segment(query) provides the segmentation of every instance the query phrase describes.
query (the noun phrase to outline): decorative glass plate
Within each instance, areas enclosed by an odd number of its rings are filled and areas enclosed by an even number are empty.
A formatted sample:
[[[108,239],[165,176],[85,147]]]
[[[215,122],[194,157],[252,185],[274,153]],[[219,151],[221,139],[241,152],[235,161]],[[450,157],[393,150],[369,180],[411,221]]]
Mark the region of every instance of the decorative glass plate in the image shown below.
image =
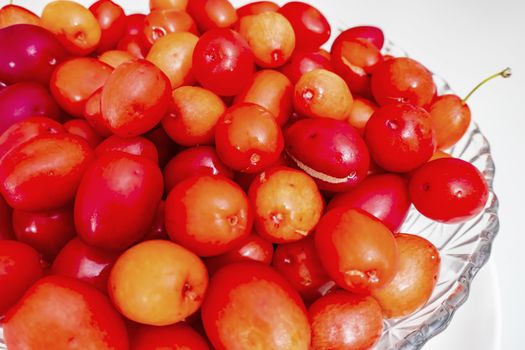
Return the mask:
[[[427,304],[415,313],[402,318],[385,320],[383,334],[375,350],[419,350],[429,339],[443,331],[451,321],[456,310],[467,300],[471,283],[479,270],[487,261],[490,255],[492,243],[499,229],[498,211],[498,201],[492,186],[495,169],[488,142],[479,129],[477,125],[473,122],[464,136],[449,152],[455,157],[471,162],[482,172],[489,186],[490,194],[484,210],[476,217],[466,222],[458,224],[440,224],[422,216],[412,207],[400,232],[418,234],[428,239],[439,249],[441,256],[441,269],[435,290]],[[395,56],[407,56],[406,52],[387,40],[383,53]],[[434,79],[439,94],[452,93],[451,88],[445,80],[434,74]],[[127,13],[133,13],[137,4],[130,6],[118,1],[124,7]],[[7,349],[3,340],[3,330],[0,326],[0,350]],[[36,1],[33,5],[42,5],[49,1]],[[248,1],[232,1],[235,5]],[[337,22],[329,21],[335,29]],[[316,1],[304,0],[315,5]],[[34,6],[23,4],[35,10]]]

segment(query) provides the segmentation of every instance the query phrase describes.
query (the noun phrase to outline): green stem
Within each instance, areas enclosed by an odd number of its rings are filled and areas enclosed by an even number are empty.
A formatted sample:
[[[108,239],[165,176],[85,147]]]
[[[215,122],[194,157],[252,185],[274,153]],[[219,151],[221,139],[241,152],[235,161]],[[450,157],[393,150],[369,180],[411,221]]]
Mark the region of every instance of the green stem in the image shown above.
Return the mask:
[[[476,91],[483,85],[487,82],[495,78],[500,76],[504,78],[507,78],[511,76],[511,69],[508,67],[503,70],[499,72],[488,77],[475,86],[462,101],[464,103],[468,102],[467,101],[475,91]]]

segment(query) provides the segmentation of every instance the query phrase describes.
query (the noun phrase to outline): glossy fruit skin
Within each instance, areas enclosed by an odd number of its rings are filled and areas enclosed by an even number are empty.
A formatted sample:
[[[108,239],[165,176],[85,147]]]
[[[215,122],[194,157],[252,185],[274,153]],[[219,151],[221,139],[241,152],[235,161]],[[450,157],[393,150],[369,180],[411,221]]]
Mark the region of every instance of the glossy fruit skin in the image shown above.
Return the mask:
[[[103,139],[89,123],[84,119],[73,119],[64,123],[63,126],[67,133],[81,137],[85,140],[93,150]]]
[[[180,32],[188,32],[197,35],[199,34],[194,19],[186,12],[181,10],[169,9],[164,9],[162,10],[154,10],[145,17],[144,24],[144,34],[149,44],[152,45],[165,36],[171,33]]]
[[[336,192],[343,192],[356,185],[364,179],[368,173],[370,158],[367,146],[356,130],[346,122],[323,118],[298,120],[285,131],[286,153],[299,168],[314,178],[320,189]]]
[[[121,251],[139,240],[146,232],[152,224],[163,190],[162,174],[157,165],[149,159],[121,152],[109,152],[99,156],[86,172],[79,186],[75,201],[74,214],[77,233],[86,243],[109,250]]]
[[[279,5],[271,1],[255,1],[242,6],[237,9],[237,15],[239,20],[243,17],[250,15],[253,15],[265,12],[277,12],[280,7]]]
[[[174,155],[180,151],[180,146],[175,143],[166,133],[163,128],[159,126],[150,131],[144,135],[147,139],[154,143],[157,149],[159,161],[158,160],[159,166],[162,169]]]
[[[110,0],[98,0],[89,7],[90,10],[98,21],[101,31],[101,37],[96,50],[97,53],[102,53],[108,50],[115,48],[118,42],[125,32],[126,28],[126,16],[121,6]]]
[[[256,64],[261,67],[266,68],[275,68],[284,65],[289,59],[294,51],[296,42],[294,29],[286,17],[277,12],[264,12],[259,14],[243,17],[240,21],[239,28],[239,32],[249,45],[254,55]]]
[[[446,149],[457,143],[466,132],[470,124],[471,118],[471,112],[469,107],[461,98],[456,95],[451,94],[447,94],[436,97],[432,102],[428,110],[430,114],[430,118],[435,132],[437,148],[440,149]]]
[[[216,175],[202,175],[189,178],[178,183],[170,192],[166,200],[166,228],[172,240],[191,250],[200,256],[212,256],[224,253],[231,249],[251,233],[253,214],[246,195],[236,183],[224,177]]]
[[[356,97],[353,102],[351,111],[347,120],[350,125],[357,129],[361,136],[363,136],[366,125],[372,114],[377,110],[378,106],[370,100],[358,97]]]
[[[382,308],[384,317],[389,318],[395,318],[404,316],[413,313],[428,301],[433,291],[437,281],[440,269],[440,257],[439,252],[433,244],[424,238],[416,235],[404,234],[398,234],[396,240],[400,254],[399,269],[393,280],[382,288],[373,292],[374,298],[378,301]]]
[[[408,189],[408,180],[402,176],[394,174],[380,174],[369,176],[356,187],[346,192],[338,194],[331,200],[328,206],[328,210],[339,207],[345,206],[349,206],[361,209],[381,220],[391,231],[395,232],[399,229],[407,215],[411,204]]]
[[[151,240],[137,244],[123,253],[116,261],[111,271],[108,288],[111,299],[119,311],[129,319],[143,324],[159,326],[166,326],[183,320],[198,310],[204,298],[208,284],[208,278],[206,268],[197,255],[177,244],[164,240]]]
[[[210,274],[212,275],[221,268],[232,263],[246,261],[257,261],[269,265],[271,264],[274,251],[273,244],[254,233],[251,233],[233,248],[227,252],[217,256],[209,257],[204,260]]]
[[[274,243],[284,243],[297,241],[303,239],[311,233],[317,224],[323,212],[324,202],[314,180],[302,171],[281,166],[277,166],[261,173],[252,183],[248,193],[255,215],[255,229],[264,238]]]
[[[150,46],[147,42],[147,39],[142,35],[131,35],[127,34],[127,35],[122,36],[117,45],[117,50],[122,50],[128,52],[135,58],[140,59],[144,59],[147,55],[149,51]]]
[[[229,108],[216,125],[215,134],[215,141],[217,153],[223,162],[232,169],[242,172],[249,173],[256,173],[271,165],[277,161],[284,147],[284,142],[282,132],[273,115],[263,107],[255,104],[246,102],[244,103],[236,104]]]
[[[198,82],[204,87],[221,96],[232,96],[238,94],[249,82],[255,70],[253,53],[245,40],[236,32],[229,29],[214,29],[208,31],[201,36],[194,50],[193,57],[193,71]]]
[[[151,240],[155,240],[160,239],[169,240],[169,236],[167,232],[165,221],[165,201],[161,200],[158,205],[153,223],[150,227],[146,234],[142,237],[142,241]]]
[[[31,211],[48,210],[63,207],[74,199],[80,181],[86,169],[93,158],[93,152],[85,140],[74,135],[62,134],[50,134],[38,136],[12,150],[2,161],[0,165],[0,191],[11,207],[22,210]]]
[[[169,33],[156,41],[150,50],[146,59],[153,63],[163,71],[170,80],[172,89],[175,89],[183,85],[191,85],[195,83],[195,79],[192,70],[192,59],[195,46],[198,41],[198,37],[192,33],[185,32]]]
[[[242,262],[228,265],[216,272],[210,282],[208,295],[201,308],[202,319],[206,333],[213,346],[218,350],[233,349],[248,349],[254,344],[258,344],[262,348],[280,350],[286,349],[304,350],[309,349],[310,341],[310,329],[304,305],[296,291],[275,271],[266,265],[258,262]]]
[[[312,118],[327,118],[339,120],[347,120],[353,103],[353,95],[344,80],[338,75],[330,71],[322,69],[316,69],[302,75],[294,87],[294,107],[296,111],[305,116]]]
[[[128,137],[137,136],[150,130],[159,123],[167,110],[170,101],[171,87],[169,80],[161,70],[146,60],[138,60],[122,64],[114,70],[107,80],[103,88],[101,98],[101,112],[106,125],[112,132],[119,136]]]
[[[114,49],[116,50],[110,50],[106,51],[97,58],[104,63],[105,63],[113,68],[115,68],[121,64],[136,59],[133,55],[127,51]]]
[[[23,7],[12,4],[4,5],[0,10],[0,29],[3,28],[18,24],[26,24],[37,25],[37,26],[41,24],[40,18],[35,14],[29,10]]]
[[[31,246],[44,256],[47,261],[52,261],[65,244],[76,235],[73,217],[73,209],[71,205],[66,207],[42,212],[29,212],[15,209],[12,214],[13,228],[18,240]]]
[[[5,240],[15,240],[15,235],[12,226],[12,219],[11,221],[12,213],[12,208],[7,204],[2,196],[0,196],[0,241]]]
[[[316,8],[306,3],[297,1],[293,1],[285,4],[277,11],[286,17],[290,22],[294,29],[296,40],[296,48],[299,50],[317,49],[329,39],[331,32],[331,27],[324,15]]]
[[[0,134],[12,125],[17,122],[32,116],[45,116],[52,119],[59,120],[60,116],[60,112],[58,106],[47,89],[36,83],[28,82],[21,82],[6,87],[0,91],[0,115],[3,115],[0,119]]]
[[[94,347],[101,350],[111,349],[120,350],[128,350],[128,338],[125,326],[122,319],[105,296],[95,288],[83,282],[72,278],[60,276],[48,276],[41,279],[28,290],[21,301],[11,310],[6,319],[4,326],[4,334],[7,347],[15,349],[71,349],[71,338],[78,348],[86,349]],[[64,310],[76,310],[65,317]],[[33,327],[34,324],[39,324],[39,327]]]
[[[86,57],[80,57],[68,60],[58,65],[50,79],[50,88],[54,98],[64,110],[73,116],[78,117],[82,117],[84,112],[86,101],[93,93],[104,85],[113,70],[110,66],[94,58]]]
[[[315,240],[316,246],[320,260],[328,274],[340,287],[357,294],[368,294],[373,290],[379,288],[392,280],[397,270],[399,255],[396,243],[392,232],[376,218],[361,210],[350,207],[340,207],[329,211],[323,216],[316,229]]]
[[[377,103],[382,106],[391,103],[401,102],[408,103],[421,107],[427,106],[433,99],[436,93],[436,87],[433,81],[431,72],[420,63],[408,57],[398,57],[385,61],[377,67],[372,75],[371,82],[371,87],[373,95]]]
[[[83,115],[86,120],[90,125],[97,133],[103,137],[108,137],[114,134],[112,132],[109,128],[103,118],[101,111],[101,105],[102,87],[93,93],[86,101]]]
[[[71,55],[82,56],[86,55],[94,51],[97,47],[101,39],[102,30],[97,19],[87,8],[77,2],[59,0],[48,3],[44,8],[42,14],[42,26],[55,34],[64,47]],[[64,13],[69,14],[64,17]]]
[[[26,118],[12,125],[0,135],[0,163],[10,151],[14,149],[18,146],[40,135],[52,134],[56,134],[65,132],[63,126],[55,120],[41,116],[35,116]]]
[[[381,308],[375,299],[369,296],[362,296],[354,295],[346,291],[339,290],[328,294],[319,299],[310,306],[308,311],[312,329],[312,350],[331,349],[342,349],[353,350],[372,349],[379,340],[383,330],[383,319]]]
[[[186,10],[188,0],[150,0],[149,3],[150,10],[152,11],[160,9],[167,9]]]
[[[7,84],[12,84],[23,81],[35,81],[47,86],[51,75],[55,67],[65,58],[66,54],[65,50],[55,36],[47,30],[39,26],[28,24],[18,24],[6,28],[0,29],[0,47],[9,49],[3,51],[0,60],[0,80]]]
[[[200,175],[220,175],[232,179],[234,175],[233,171],[226,166],[220,159],[214,147],[206,146],[195,146],[182,151],[172,158],[164,168],[163,173],[166,193],[168,193],[175,185],[184,180],[193,176]]]
[[[107,294],[107,286],[110,270],[119,254],[101,249],[87,244],[77,237],[75,237],[68,242],[60,251],[54,260],[51,269],[51,274],[54,275],[68,276],[83,281],[92,285],[102,292]]]
[[[296,84],[303,74],[307,73],[315,69],[324,69],[332,72],[333,68],[330,59],[325,56],[324,54],[319,51],[298,51],[296,50],[291,57],[288,63],[280,68],[280,71],[288,77],[293,84]]]
[[[381,168],[393,172],[407,172],[415,169],[429,160],[436,148],[435,135],[429,115],[424,109],[408,104],[396,103],[383,106],[375,111],[368,121],[365,129],[364,138],[373,159]]]
[[[380,28],[373,26],[356,26],[345,30],[345,35],[348,39],[355,38],[364,39],[370,42],[376,46],[380,50],[382,49],[384,42],[384,36],[383,32]]]
[[[182,86],[172,91],[172,99],[167,113],[162,120],[162,127],[171,138],[177,143],[184,146],[210,145],[215,143],[215,128],[220,118],[227,109],[221,98],[209,90],[195,86]]]
[[[146,326],[141,326],[132,334],[132,341],[131,350],[146,350],[169,349],[209,350],[209,347],[205,340],[194,329],[184,322],[162,327]]]
[[[9,286],[9,288],[2,288],[0,291],[0,317],[5,315],[8,310],[21,298],[27,289],[43,275],[43,272],[39,254],[30,246],[24,243],[12,240],[1,240],[0,241],[0,283],[5,286]]]
[[[158,162],[158,152],[156,146],[149,140],[140,136],[123,138],[119,136],[114,135],[107,138],[101,143],[98,146],[95,150],[96,157],[99,157],[105,153],[118,151],[147,158],[156,163]]]
[[[455,158],[440,158],[427,163],[415,171],[410,178],[409,187],[410,195],[416,209],[424,215],[436,221],[446,223],[463,222],[475,216],[482,211],[489,197],[489,191],[488,186],[481,172],[473,165],[463,160]]]
[[[348,85],[352,93],[359,94],[370,95],[370,73],[373,73],[377,66],[381,64],[383,60],[380,50],[370,42],[365,39],[353,38],[349,38],[343,31],[336,39],[333,44],[331,50],[331,61],[335,70],[345,81]]]
[[[187,7],[186,9],[196,22],[200,30],[203,32],[216,28],[230,28],[237,20],[237,14],[235,9],[229,0],[188,0]]]
[[[283,275],[288,282],[299,292],[305,302],[312,302],[329,292],[337,287],[325,271],[318,257],[314,241],[312,237],[308,237],[300,241],[278,245],[275,251],[272,263],[273,268]]]
[[[292,100],[293,86],[288,78],[283,74],[274,70],[261,70],[253,75],[253,79],[246,88],[235,97],[234,103],[248,102],[257,104],[265,108],[273,114],[278,124],[282,127],[288,120],[289,116],[292,112]]]

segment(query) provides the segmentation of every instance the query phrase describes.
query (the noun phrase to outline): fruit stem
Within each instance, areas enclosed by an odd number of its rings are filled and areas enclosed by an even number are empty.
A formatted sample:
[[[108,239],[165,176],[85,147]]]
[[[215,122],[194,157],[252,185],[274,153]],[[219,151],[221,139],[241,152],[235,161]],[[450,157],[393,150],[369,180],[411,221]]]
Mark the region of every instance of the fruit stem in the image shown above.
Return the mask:
[[[511,76],[511,69],[508,67],[503,70],[488,77],[475,86],[462,101],[464,105],[467,101],[473,94],[476,91],[482,86],[489,81],[499,76],[504,77],[502,78],[507,78]]]

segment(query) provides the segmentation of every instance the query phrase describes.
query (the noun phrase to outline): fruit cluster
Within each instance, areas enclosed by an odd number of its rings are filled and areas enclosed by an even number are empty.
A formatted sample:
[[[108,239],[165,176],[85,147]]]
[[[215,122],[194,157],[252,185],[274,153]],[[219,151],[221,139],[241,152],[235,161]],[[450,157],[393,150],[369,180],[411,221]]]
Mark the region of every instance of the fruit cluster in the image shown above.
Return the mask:
[[[304,2],[290,2],[282,6],[264,0],[236,8],[227,0],[150,0],[150,14],[128,14],[112,0],[98,0],[88,9],[73,1],[51,1],[39,16],[15,4],[0,8],[0,315],[8,349],[278,349],[370,349],[381,337],[384,318],[404,317],[423,306],[431,296],[440,270],[439,250],[415,232],[398,232],[412,203],[426,217],[444,223],[461,222],[480,213],[488,197],[488,186],[477,168],[444,152],[462,137],[471,122],[466,101],[454,95],[438,95],[430,71],[414,59],[382,55],[383,32],[372,26],[353,27],[338,34],[329,51],[322,48],[332,34],[329,22],[316,8]]]

